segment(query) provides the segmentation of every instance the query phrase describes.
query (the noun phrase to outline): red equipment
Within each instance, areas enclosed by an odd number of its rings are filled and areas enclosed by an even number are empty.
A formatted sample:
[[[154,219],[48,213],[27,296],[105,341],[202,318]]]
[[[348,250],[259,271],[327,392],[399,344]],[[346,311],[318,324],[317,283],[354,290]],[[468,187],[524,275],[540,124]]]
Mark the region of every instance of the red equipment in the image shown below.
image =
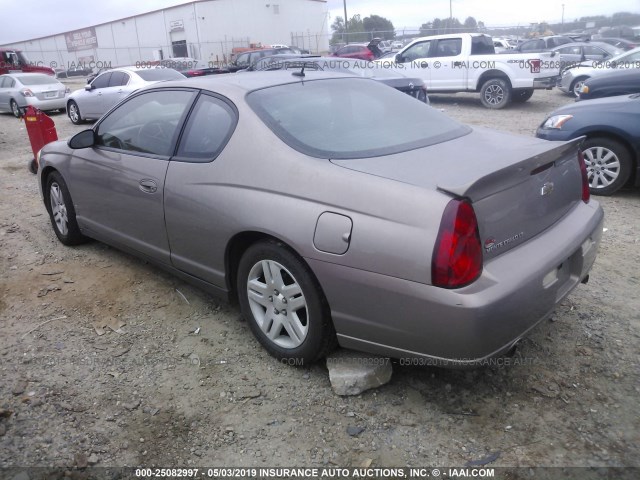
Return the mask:
[[[28,106],[25,111],[23,117],[31,145],[34,157],[29,163],[29,169],[33,174],[37,173],[38,167],[38,151],[47,144],[58,140],[57,134],[54,121],[44,113],[35,107]]]

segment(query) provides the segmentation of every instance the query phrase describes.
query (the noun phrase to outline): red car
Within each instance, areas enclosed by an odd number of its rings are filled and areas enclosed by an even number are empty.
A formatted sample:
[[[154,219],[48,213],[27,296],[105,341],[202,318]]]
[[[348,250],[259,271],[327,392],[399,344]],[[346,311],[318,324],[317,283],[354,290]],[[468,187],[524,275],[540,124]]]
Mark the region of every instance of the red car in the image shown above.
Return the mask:
[[[340,48],[333,53],[332,56],[346,58],[357,59],[371,61],[381,56],[382,52],[378,49],[378,44],[381,40],[377,38],[367,44],[361,43],[356,43],[348,44]]]
[[[41,73],[53,76],[55,76],[55,72],[52,68],[45,66],[43,62],[30,62],[21,51],[10,49],[0,49],[0,74],[14,73],[18,72],[33,73]]]

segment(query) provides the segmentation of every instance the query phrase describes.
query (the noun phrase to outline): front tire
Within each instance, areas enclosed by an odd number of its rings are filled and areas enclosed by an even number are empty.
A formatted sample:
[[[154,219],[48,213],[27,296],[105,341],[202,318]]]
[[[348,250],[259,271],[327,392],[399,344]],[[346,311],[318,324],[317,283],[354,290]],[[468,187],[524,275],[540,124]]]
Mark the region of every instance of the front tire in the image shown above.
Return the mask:
[[[588,78],[589,77],[579,77],[573,81],[570,86],[570,91],[573,96],[577,98],[580,96],[580,91],[585,82]]]
[[[312,363],[326,355],[336,344],[335,333],[330,316],[330,311],[319,284],[307,265],[280,242],[272,241],[261,241],[249,247],[240,260],[237,278],[237,290],[242,314],[257,339],[271,355],[281,360],[295,359],[305,363]]]
[[[74,101],[70,101],[67,106],[67,111],[69,118],[74,125],[79,125],[85,122],[81,116],[80,111],[76,102]]]
[[[482,86],[480,92],[480,98],[482,103],[486,108],[495,109],[501,109],[506,107],[511,102],[512,92],[511,87],[507,81],[501,78],[494,78],[486,81]]]
[[[65,182],[61,175],[57,172],[53,172],[47,177],[46,184],[46,192],[45,199],[52,226],[56,235],[62,244],[70,246],[80,244],[86,241],[86,237],[82,235],[76,220],[76,216],[74,206],[69,192]]]
[[[631,156],[627,148],[618,141],[602,137],[594,137],[586,140],[582,146],[584,158],[587,170],[588,179],[591,193],[595,195],[600,195],[607,196],[613,194],[625,185],[631,175],[632,167],[632,161]]]

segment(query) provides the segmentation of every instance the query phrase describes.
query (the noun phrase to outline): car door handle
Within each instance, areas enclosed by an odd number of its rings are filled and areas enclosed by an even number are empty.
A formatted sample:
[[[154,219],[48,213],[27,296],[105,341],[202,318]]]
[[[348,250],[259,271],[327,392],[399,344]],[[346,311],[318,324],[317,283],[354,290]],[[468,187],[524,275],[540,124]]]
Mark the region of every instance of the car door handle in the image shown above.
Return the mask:
[[[146,193],[155,193],[157,190],[157,186],[156,182],[150,179],[142,179],[144,180],[140,180],[139,185],[140,190]]]

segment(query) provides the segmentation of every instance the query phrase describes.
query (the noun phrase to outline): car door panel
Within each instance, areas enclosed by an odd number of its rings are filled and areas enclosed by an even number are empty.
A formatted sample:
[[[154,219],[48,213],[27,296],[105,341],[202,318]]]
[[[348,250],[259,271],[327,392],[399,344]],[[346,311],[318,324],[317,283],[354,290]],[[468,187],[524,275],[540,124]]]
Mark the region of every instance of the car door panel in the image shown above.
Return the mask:
[[[119,71],[114,71],[110,79],[108,87],[102,88],[100,94],[100,107],[99,113],[100,117],[127,96],[132,91],[125,86],[129,79],[129,77],[126,73]]]
[[[94,79],[91,84],[92,88],[89,90],[85,90],[77,100],[80,111],[83,117],[94,118],[99,118],[102,114],[102,100],[103,92],[108,86],[112,72],[105,72]]]
[[[431,48],[429,61],[432,68],[430,72],[430,90],[439,90],[458,89],[463,82],[466,72],[472,65],[464,65],[464,59],[461,54],[462,52],[462,39],[458,37],[442,39],[437,40]]]
[[[97,236],[118,243],[164,263],[169,263],[169,247],[164,224],[164,182],[169,161],[96,148],[79,150],[73,155],[70,166],[72,182],[75,186],[74,200],[77,204],[77,216],[79,224]],[[155,189],[143,188],[143,184],[155,184]]]
[[[75,150],[71,158],[68,174],[74,189],[72,193],[79,225],[91,236],[95,236],[104,241],[116,243],[166,264],[170,263],[169,245],[164,218],[164,189],[166,174],[179,132],[196,93],[191,90],[178,89],[159,92],[145,92],[129,99],[102,119],[94,128],[96,141],[93,147]]]
[[[227,185],[225,180],[235,166],[231,156],[225,156],[225,148],[235,128],[237,121],[237,111],[231,102],[218,96],[201,95],[186,125],[177,154],[169,166],[165,190],[165,218],[171,250],[171,260],[174,267],[225,289],[224,264],[212,252],[224,252],[224,244],[229,234],[224,232],[235,224],[229,202],[238,194],[238,189]]]

